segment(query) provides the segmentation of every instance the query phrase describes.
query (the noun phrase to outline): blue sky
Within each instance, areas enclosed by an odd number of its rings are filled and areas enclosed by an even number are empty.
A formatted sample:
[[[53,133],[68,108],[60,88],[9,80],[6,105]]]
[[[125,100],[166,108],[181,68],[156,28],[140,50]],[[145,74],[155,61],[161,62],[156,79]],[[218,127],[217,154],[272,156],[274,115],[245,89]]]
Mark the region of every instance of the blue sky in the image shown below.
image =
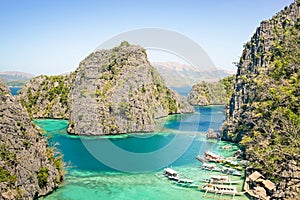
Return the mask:
[[[10,70],[23,71],[35,74],[58,74],[75,70],[81,60],[105,41],[111,37],[123,32],[146,27],[153,27],[173,30],[185,35],[195,41],[204,49],[214,62],[217,67],[230,70],[236,70],[231,62],[237,61],[241,53],[243,44],[249,40],[256,28],[262,20],[271,18],[274,14],[290,4],[294,0],[206,0],[164,1],[160,0],[144,1],[127,1],[115,0],[107,1],[85,0],[74,0],[70,1],[56,0],[0,0],[0,71],[6,71]],[[155,58],[151,58],[155,61],[160,61]]]

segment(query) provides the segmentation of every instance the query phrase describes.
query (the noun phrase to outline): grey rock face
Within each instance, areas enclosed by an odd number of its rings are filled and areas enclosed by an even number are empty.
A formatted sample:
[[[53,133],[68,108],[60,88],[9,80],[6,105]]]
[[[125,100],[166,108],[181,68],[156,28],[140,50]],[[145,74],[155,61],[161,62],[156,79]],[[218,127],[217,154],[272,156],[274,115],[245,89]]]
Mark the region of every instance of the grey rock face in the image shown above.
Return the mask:
[[[207,105],[224,105],[226,101],[226,91],[224,86],[221,81],[217,82],[209,83],[205,82],[201,82],[197,84],[193,85],[193,86],[188,96],[188,102],[192,105],[204,106]]]
[[[120,46],[109,50],[102,50],[94,52],[81,62],[79,67],[75,73],[70,92],[70,120],[68,131],[72,134],[99,135],[154,131],[155,127],[155,119],[166,116],[169,114],[193,112],[193,108],[185,101],[185,99],[166,87],[163,80],[155,69],[150,65],[145,51],[142,47],[128,44],[123,42]]]
[[[60,76],[49,76],[41,75],[30,80],[22,89],[17,96],[18,101],[20,102],[22,106],[26,108],[32,118],[46,118],[65,119],[69,119],[69,98],[68,98],[71,80],[72,75]]]
[[[63,179],[62,164],[60,158],[54,158],[53,151],[47,147],[47,141],[40,135],[41,130],[38,130],[32,123],[28,114],[12,96],[7,88],[0,82],[0,165],[1,176],[0,181],[0,199],[33,199],[47,194],[54,190]]]
[[[300,1],[297,0],[276,15],[272,19],[262,22],[249,42],[245,44],[245,47],[238,66],[237,74],[234,81],[234,91],[226,112],[226,120],[223,125],[223,139],[233,141],[240,142],[244,145],[246,158],[250,160],[254,168],[259,170],[267,177],[272,177],[277,186],[275,191],[272,195],[272,199],[294,199],[300,196],[299,174],[300,170],[299,159],[299,121],[297,122],[293,116],[299,116],[299,82],[293,80],[299,80],[299,58],[300,6]]]

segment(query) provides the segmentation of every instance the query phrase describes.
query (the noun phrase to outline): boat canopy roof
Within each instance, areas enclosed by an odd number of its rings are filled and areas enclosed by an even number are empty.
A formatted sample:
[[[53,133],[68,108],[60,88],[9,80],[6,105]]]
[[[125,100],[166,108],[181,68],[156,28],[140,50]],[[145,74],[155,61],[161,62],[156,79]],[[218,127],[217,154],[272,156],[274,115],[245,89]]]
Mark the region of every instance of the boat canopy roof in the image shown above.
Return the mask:
[[[224,179],[229,180],[229,177],[227,176],[217,175],[213,175],[212,174],[211,179],[219,179],[217,180],[221,179],[226,180]]]
[[[214,152],[208,151],[206,152],[205,153],[205,154],[215,158],[220,158],[220,156],[216,154],[212,153]]]
[[[173,174],[177,174],[179,173],[171,168],[166,168],[164,169],[165,173]]]

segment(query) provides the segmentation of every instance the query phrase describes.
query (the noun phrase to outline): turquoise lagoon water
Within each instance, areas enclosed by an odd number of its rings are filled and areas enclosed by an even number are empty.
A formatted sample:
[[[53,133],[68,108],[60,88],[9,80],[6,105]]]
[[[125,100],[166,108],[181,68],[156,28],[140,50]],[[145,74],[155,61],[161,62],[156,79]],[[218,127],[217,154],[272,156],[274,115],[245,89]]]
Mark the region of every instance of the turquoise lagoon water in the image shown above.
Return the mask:
[[[201,170],[199,161],[195,159],[196,154],[203,155],[203,152],[209,150],[224,156],[231,156],[239,148],[233,144],[221,141],[213,140],[206,140],[204,132],[209,128],[218,129],[221,125],[224,119],[223,106],[212,106],[210,107],[196,107],[196,114],[178,115],[171,116],[161,122],[164,123],[156,133],[127,134],[119,136],[99,137],[71,136],[66,134],[67,121],[61,120],[35,120],[36,124],[46,131],[46,135],[50,136],[49,141],[52,145],[56,144],[58,149],[64,154],[64,160],[67,164],[66,169],[66,176],[63,185],[51,194],[41,199],[48,200],[60,199],[69,200],[96,199],[116,199],[123,200],[140,199],[145,200],[168,199],[209,199],[213,198],[222,199],[232,199],[232,197],[224,195],[223,196],[208,194],[204,197],[204,193],[194,188],[188,188],[180,187],[163,177],[162,173],[165,162],[169,157],[173,157],[182,146],[187,145],[187,149],[178,156],[175,157],[168,165],[182,174],[186,177],[192,179],[199,185],[201,179],[208,178],[212,174],[219,174],[216,172],[210,172]],[[131,162],[130,157],[127,161],[117,154],[112,155],[111,149],[105,149],[107,142],[118,148],[130,153],[147,156],[148,154],[169,148],[169,154],[165,155],[151,157],[147,160],[141,158],[141,162],[138,160],[128,165],[126,169],[132,167],[139,172],[134,173],[117,170],[104,164],[94,157],[88,149],[92,146],[101,154],[111,155],[111,160],[120,160],[121,168]],[[233,146],[233,149],[224,151],[221,147],[228,144]],[[244,195],[234,199],[247,199]],[[238,177],[230,177],[234,180],[243,180]],[[173,140],[182,141],[183,145],[178,144]],[[241,192],[242,183],[237,186]],[[145,171],[142,169],[150,169]]]

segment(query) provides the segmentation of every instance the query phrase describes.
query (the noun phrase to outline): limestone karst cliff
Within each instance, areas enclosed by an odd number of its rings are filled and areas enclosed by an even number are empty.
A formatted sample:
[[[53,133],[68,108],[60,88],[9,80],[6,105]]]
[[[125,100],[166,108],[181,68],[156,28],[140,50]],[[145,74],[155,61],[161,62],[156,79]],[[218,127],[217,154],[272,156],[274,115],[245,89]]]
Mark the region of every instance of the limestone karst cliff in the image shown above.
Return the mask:
[[[234,91],[227,109],[226,120],[223,126],[223,139],[240,142],[245,148],[245,157],[253,162],[250,167],[260,171],[266,176],[276,183],[276,191],[272,195],[273,198],[289,199],[294,199],[300,195],[300,134],[300,107],[299,103],[300,85],[299,77],[300,53],[300,26],[299,9],[300,1],[297,0],[269,20],[263,21],[257,29],[250,41],[246,43],[241,57],[238,66],[237,74],[234,81]]]
[[[45,118],[68,119],[69,117],[69,99],[68,97],[70,88],[71,80],[72,75],[67,75],[63,76],[61,75],[55,76],[51,76],[41,75],[30,80],[22,89],[17,96],[17,98],[23,107],[25,107],[32,118]]]
[[[187,98],[188,102],[192,105],[202,106],[209,105],[222,105],[226,104],[227,101],[229,101],[232,91],[232,82],[233,76],[229,76],[222,79],[217,82],[205,82],[203,81],[198,83],[194,85],[189,93]]]
[[[81,62],[79,67],[75,73],[70,92],[70,97],[71,101],[70,108],[70,120],[68,131],[74,134],[96,135],[125,133],[134,132],[147,132],[155,130],[155,119],[176,113],[193,112],[193,108],[180,96],[177,93],[166,87],[165,83],[154,67],[150,65],[144,48],[134,45],[130,45],[124,41],[120,46],[107,50],[98,50],[92,53],[85,59]]]
[[[54,157],[54,148],[49,148],[46,140],[41,134],[41,130],[32,124],[31,120],[26,110],[22,108],[20,104],[16,100],[10,93],[9,89],[0,82],[0,199],[36,199],[36,198],[47,194],[53,191],[63,179],[63,170],[62,172],[63,163],[60,157]]]
[[[134,132],[145,132],[154,131],[156,123],[155,119],[172,114],[189,112],[193,112],[193,107],[188,104],[186,100],[177,93],[166,87],[165,83],[154,67],[150,65],[144,48],[124,42],[119,46],[108,50],[98,50],[92,53],[80,63],[79,69],[69,75],[63,76],[40,76],[33,79],[24,86],[17,98],[20,102],[28,111],[32,118],[46,118],[69,119],[69,123],[68,132],[72,134],[99,135],[108,134],[116,134]]]

